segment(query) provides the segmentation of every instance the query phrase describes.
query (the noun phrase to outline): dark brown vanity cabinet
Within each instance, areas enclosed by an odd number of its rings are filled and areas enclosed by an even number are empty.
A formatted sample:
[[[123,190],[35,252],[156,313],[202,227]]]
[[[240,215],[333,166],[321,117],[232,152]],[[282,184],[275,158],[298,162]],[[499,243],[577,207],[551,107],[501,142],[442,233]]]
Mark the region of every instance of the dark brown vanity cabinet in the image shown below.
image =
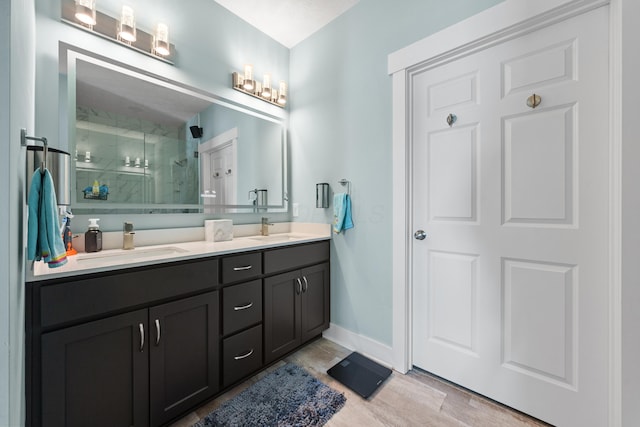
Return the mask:
[[[265,363],[270,363],[285,355],[312,338],[320,334],[329,327],[330,317],[330,283],[329,252],[328,241],[316,244],[292,248],[279,249],[265,252],[265,272],[282,270],[288,267],[315,264],[310,266],[264,278],[264,341]]]
[[[27,283],[26,310],[26,346],[27,427],[73,427],[78,426],[141,427],[166,425],[320,334],[329,326],[329,241],[322,241],[241,253]]]
[[[134,426],[161,425],[216,393],[218,389],[218,337],[217,333],[218,291],[123,314],[44,334],[42,338],[42,352],[47,355],[42,362],[42,426],[84,426],[88,425],[121,426]]]
[[[219,369],[219,342],[220,318],[217,259],[160,267],[56,282],[29,284],[27,311],[28,363],[28,426],[138,426],[142,427],[162,425],[216,394],[220,390]]]

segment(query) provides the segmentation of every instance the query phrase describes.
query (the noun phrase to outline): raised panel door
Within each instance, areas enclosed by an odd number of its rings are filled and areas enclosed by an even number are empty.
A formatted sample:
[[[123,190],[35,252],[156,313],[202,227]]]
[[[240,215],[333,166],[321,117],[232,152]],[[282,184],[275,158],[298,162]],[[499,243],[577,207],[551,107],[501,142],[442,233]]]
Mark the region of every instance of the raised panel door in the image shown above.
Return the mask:
[[[330,311],[330,290],[329,263],[324,263],[319,265],[303,269],[301,271],[303,290],[301,294],[301,335],[302,343],[320,334],[329,327]]]
[[[100,427],[148,427],[148,336],[146,331],[147,313],[146,309],[107,318],[48,333],[42,335],[42,402],[41,425],[45,427],[84,427],[88,425]]]
[[[302,289],[299,270],[285,273],[264,279],[264,329],[265,363],[267,364],[285,355],[300,345],[301,341],[301,303],[300,296]]]
[[[215,394],[220,389],[219,372],[219,301],[218,292],[216,291],[149,308],[150,384],[150,400],[151,426],[161,425]]]
[[[609,316],[609,131],[607,7],[603,7],[441,65],[411,74],[412,212],[413,230],[424,229],[428,238],[412,242],[413,315],[413,364],[557,426],[600,426],[608,424]],[[526,102],[535,93],[542,101],[534,109]],[[447,123],[449,113],[458,116],[455,122]]]

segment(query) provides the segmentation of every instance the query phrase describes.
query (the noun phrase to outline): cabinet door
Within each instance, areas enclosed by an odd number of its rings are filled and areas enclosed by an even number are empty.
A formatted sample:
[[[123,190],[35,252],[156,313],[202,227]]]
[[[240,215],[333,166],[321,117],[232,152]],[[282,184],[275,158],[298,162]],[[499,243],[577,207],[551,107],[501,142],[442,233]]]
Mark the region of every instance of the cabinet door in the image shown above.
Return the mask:
[[[301,335],[302,343],[320,334],[329,327],[330,315],[330,277],[329,262],[301,270],[301,274],[303,283],[303,291],[301,295]]]
[[[145,309],[47,333],[42,335],[42,427],[82,427],[86,426],[123,427],[135,426],[144,427],[148,425],[148,357],[147,310]]]
[[[301,291],[300,270],[264,279],[264,327],[265,363],[267,364],[286,354],[297,347],[301,342],[300,324],[301,320],[301,308],[300,297]]]
[[[150,400],[151,426],[158,426],[181,414],[219,391],[219,319],[218,292],[216,291],[149,308],[150,340]]]

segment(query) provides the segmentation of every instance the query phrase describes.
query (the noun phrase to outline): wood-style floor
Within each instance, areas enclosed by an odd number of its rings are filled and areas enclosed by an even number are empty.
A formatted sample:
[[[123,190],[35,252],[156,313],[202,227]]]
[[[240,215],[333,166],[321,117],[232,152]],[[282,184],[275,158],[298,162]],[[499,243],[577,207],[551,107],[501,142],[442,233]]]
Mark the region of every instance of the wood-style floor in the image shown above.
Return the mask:
[[[320,380],[334,389],[344,393],[347,398],[345,406],[326,424],[331,427],[378,426],[436,426],[523,427],[546,426],[549,425],[441,380],[424,372],[413,370],[405,375],[394,372],[368,401],[363,399],[326,374],[328,369],[350,354],[349,350],[325,339],[319,339],[286,358],[285,361],[298,364],[306,369]],[[171,425],[171,427],[188,427],[268,373],[286,362],[282,361],[250,379]]]

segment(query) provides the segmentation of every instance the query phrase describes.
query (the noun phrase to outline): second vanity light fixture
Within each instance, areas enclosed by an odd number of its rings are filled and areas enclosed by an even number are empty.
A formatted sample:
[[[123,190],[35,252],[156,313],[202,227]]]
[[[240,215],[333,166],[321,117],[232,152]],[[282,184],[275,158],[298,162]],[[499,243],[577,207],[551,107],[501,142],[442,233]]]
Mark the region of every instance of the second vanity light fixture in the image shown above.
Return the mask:
[[[110,16],[96,9],[96,0],[62,0],[61,4],[62,12],[62,21],[76,27],[133,49],[139,52],[173,65],[171,61],[175,47],[169,41],[169,30],[167,24],[158,22],[152,34],[137,28],[135,13],[132,7],[126,5],[122,6],[121,14],[116,18]]]
[[[253,67],[250,63],[244,66],[243,74],[236,72],[232,73],[232,83],[234,89],[262,100],[278,106],[284,108],[287,101],[287,83],[281,80],[278,85],[277,89],[272,86],[271,74],[264,74],[262,81],[255,80],[253,76]]]

